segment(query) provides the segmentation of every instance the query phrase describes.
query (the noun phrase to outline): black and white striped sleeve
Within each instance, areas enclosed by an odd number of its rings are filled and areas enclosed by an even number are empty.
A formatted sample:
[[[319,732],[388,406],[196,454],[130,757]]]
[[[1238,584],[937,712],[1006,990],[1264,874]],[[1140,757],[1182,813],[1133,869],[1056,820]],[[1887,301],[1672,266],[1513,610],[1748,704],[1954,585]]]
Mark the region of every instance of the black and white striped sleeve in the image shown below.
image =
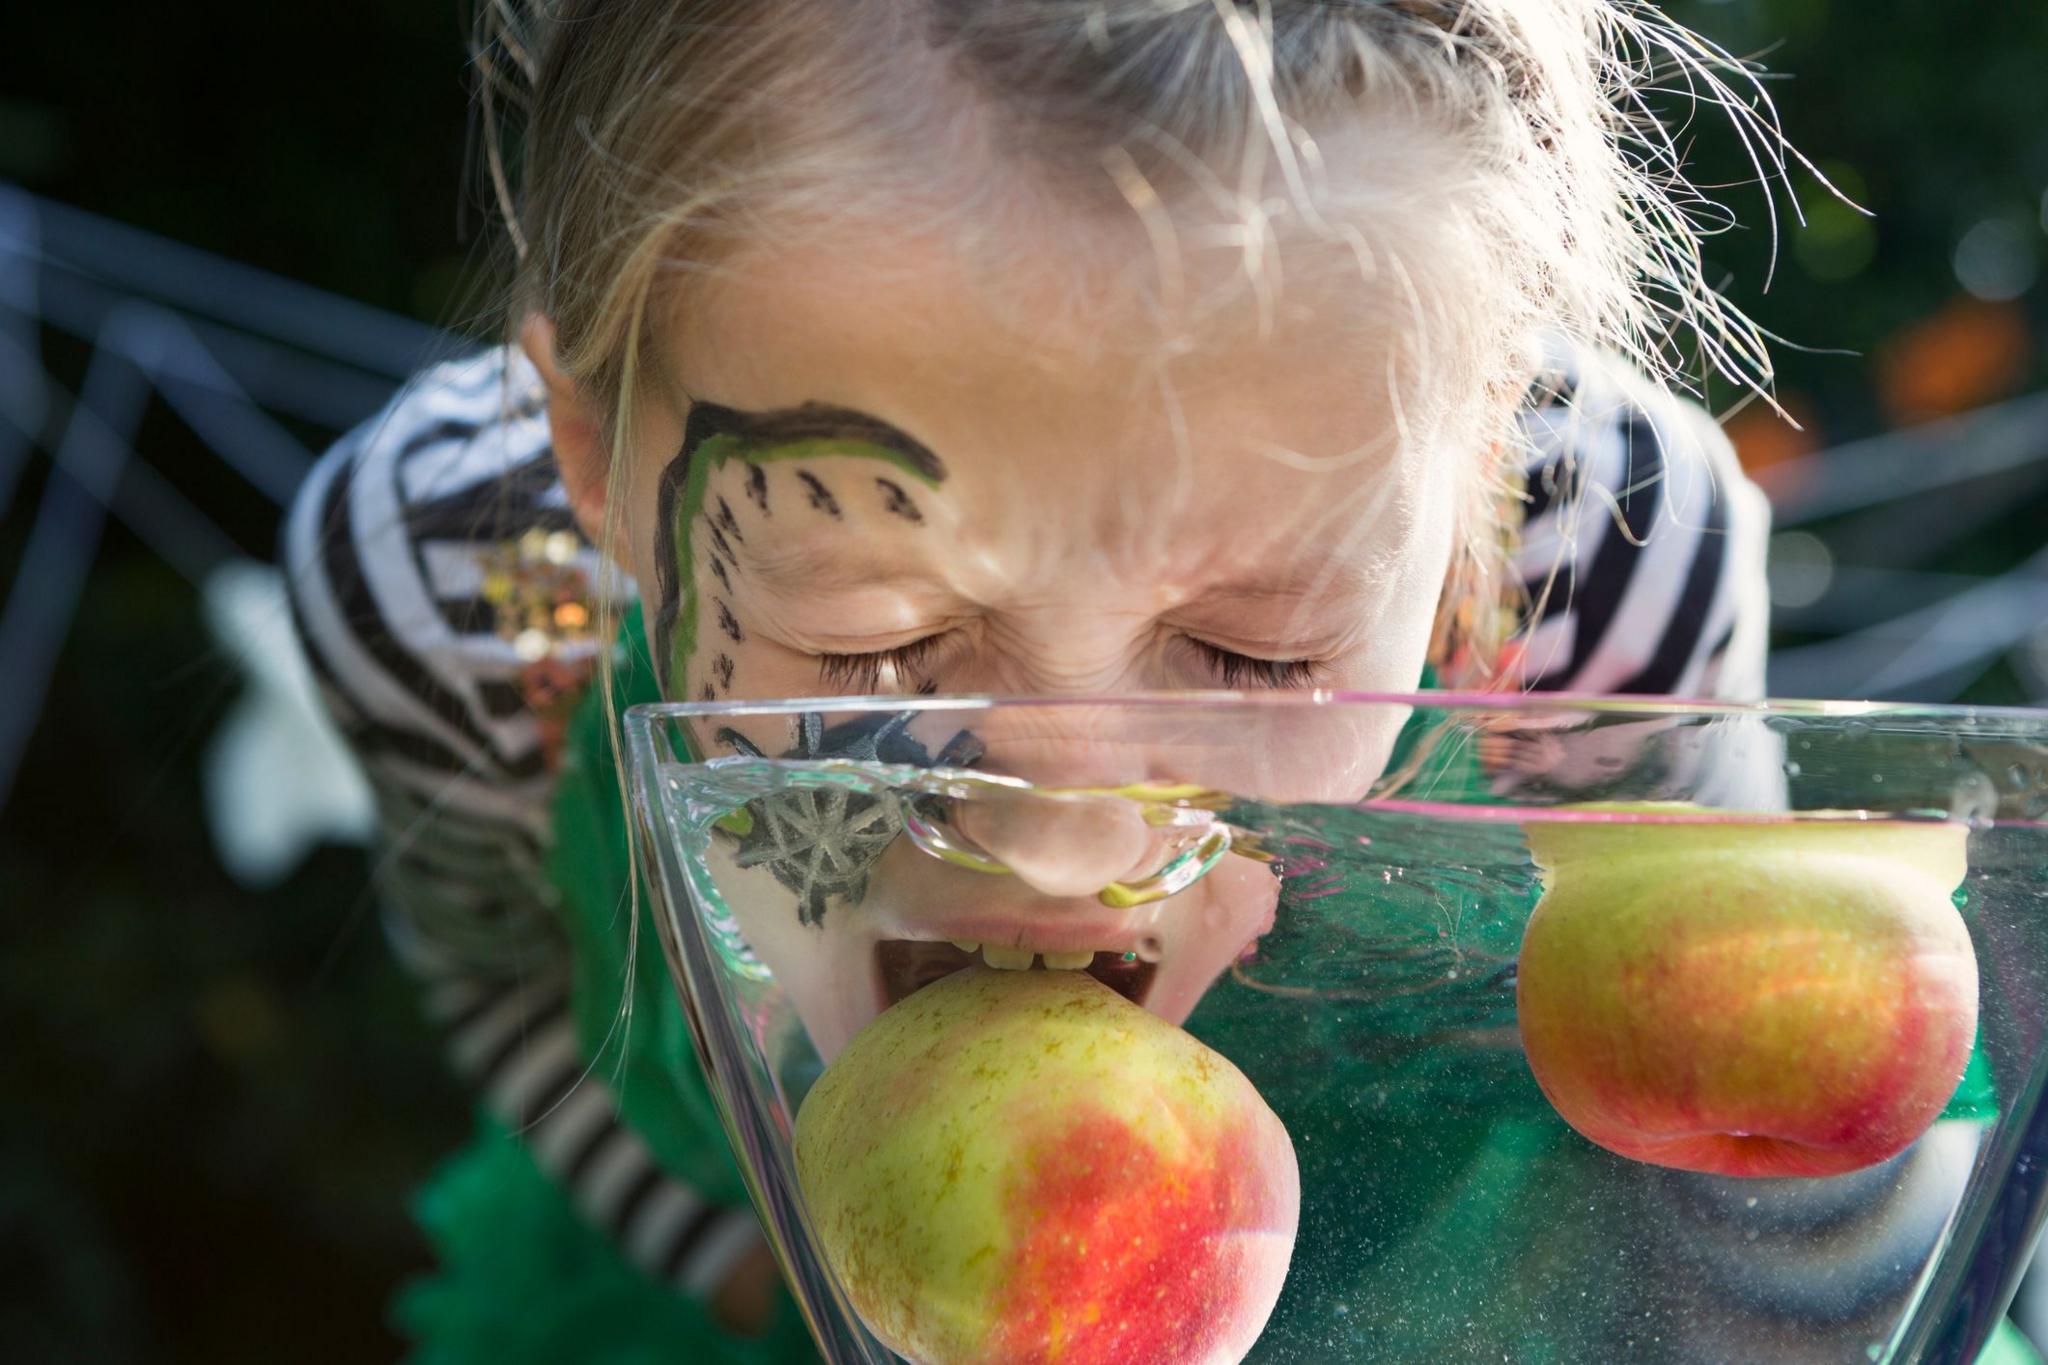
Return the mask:
[[[1538,690],[1749,700],[1762,698],[1768,622],[1765,558],[1771,511],[1710,415],[1603,358],[1580,356],[1566,361],[1524,415],[1532,457],[1527,472],[1528,508],[1516,566],[1533,607],[1520,639],[1524,685]],[[1961,1120],[1939,1123],[1909,1151],[1867,1171],[1821,1180],[1752,1181],[1632,1166],[1627,1177],[1658,1216],[1630,1226],[1629,1254],[1638,1274],[1693,1310],[1680,1316],[1678,1358],[1709,1360],[1787,1359],[1803,1336],[1843,1331],[1846,1324],[1893,1322],[1970,1171],[1972,1128]],[[1655,746],[1689,799],[1733,809],[1782,809],[1786,801],[1781,738],[1752,717],[1733,717],[1710,727],[1681,727],[1657,716],[1528,745],[1547,766],[1499,775],[1503,787],[1534,777],[1559,790],[1608,782],[1621,765]]]
[[[282,546],[296,627],[323,696],[368,774],[378,803],[380,833],[376,879],[388,934],[402,962],[426,983],[428,1011],[443,1031],[453,1064],[597,1227],[608,1229],[637,1266],[698,1296],[708,1296],[761,1239],[752,1211],[717,1206],[661,1171],[644,1142],[620,1123],[614,1095],[588,1071],[571,1012],[568,950],[545,866],[553,793],[546,724],[529,700],[536,651],[501,621],[485,584],[507,547],[542,537],[552,562],[587,585],[587,604],[631,586],[608,578],[576,525],[554,466],[539,379],[518,353],[502,347],[430,370],[323,458],[293,503]],[[588,663],[596,642],[551,641],[547,658],[571,670]]]
[[[1531,607],[1518,643],[1523,686],[1536,690],[1752,700],[1762,696],[1769,609],[1763,568],[1771,513],[1765,497],[1744,474],[1729,442],[1709,414],[1600,356],[1575,356],[1523,415],[1530,453],[1526,485],[1529,499],[1515,562]]]

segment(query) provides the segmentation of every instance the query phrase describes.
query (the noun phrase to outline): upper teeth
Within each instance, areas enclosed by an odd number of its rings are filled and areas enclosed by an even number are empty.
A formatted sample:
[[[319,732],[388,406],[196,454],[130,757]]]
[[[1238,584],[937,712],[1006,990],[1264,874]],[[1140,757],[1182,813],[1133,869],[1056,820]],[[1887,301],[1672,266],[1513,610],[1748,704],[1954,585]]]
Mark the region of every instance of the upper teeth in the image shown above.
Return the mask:
[[[953,946],[969,954],[980,953],[984,962],[990,967],[1007,970],[1029,970],[1036,959],[1042,958],[1045,968],[1060,970],[1080,970],[1089,966],[1095,955],[1095,950],[1043,951],[1020,947],[1006,947],[994,944],[985,945],[969,940],[951,940]]]

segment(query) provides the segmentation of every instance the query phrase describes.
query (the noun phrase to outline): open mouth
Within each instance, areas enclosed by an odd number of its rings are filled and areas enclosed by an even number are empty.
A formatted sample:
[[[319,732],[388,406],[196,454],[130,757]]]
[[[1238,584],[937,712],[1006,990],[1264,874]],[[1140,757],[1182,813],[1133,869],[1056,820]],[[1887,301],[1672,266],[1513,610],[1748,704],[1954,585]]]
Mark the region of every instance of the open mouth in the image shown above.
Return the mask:
[[[877,976],[886,1001],[891,1006],[928,985],[966,967],[979,964],[1010,970],[1082,970],[1135,1004],[1142,1005],[1157,972],[1158,962],[1143,959],[1135,951],[1114,949],[1037,953],[1023,949],[909,940],[881,940],[876,947]]]

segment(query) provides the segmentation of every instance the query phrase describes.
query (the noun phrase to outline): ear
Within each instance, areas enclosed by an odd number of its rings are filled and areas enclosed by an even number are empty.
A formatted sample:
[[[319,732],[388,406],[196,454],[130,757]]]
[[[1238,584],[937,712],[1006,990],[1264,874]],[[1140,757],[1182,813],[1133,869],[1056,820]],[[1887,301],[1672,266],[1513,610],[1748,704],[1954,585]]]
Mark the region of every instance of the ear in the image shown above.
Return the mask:
[[[573,512],[584,535],[594,544],[603,545],[610,457],[603,418],[582,387],[560,369],[555,356],[555,330],[551,321],[537,312],[526,316],[519,329],[519,345],[541,376],[545,388],[552,445]],[[614,546],[614,558],[622,563],[631,563],[626,546]]]

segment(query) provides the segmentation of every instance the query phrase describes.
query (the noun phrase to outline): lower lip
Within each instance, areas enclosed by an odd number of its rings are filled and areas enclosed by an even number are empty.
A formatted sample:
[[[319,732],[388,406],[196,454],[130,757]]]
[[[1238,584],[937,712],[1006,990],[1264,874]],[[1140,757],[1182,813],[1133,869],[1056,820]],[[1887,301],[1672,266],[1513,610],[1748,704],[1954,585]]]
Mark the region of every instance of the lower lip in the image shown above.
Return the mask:
[[[883,999],[889,1006],[942,978],[981,961],[979,954],[970,954],[948,943],[907,940],[883,940],[875,946],[876,979]],[[1082,970],[1132,1002],[1142,1006],[1155,977],[1158,964],[1115,951],[1098,951],[1089,966]]]

